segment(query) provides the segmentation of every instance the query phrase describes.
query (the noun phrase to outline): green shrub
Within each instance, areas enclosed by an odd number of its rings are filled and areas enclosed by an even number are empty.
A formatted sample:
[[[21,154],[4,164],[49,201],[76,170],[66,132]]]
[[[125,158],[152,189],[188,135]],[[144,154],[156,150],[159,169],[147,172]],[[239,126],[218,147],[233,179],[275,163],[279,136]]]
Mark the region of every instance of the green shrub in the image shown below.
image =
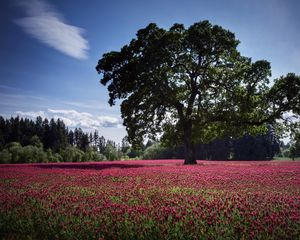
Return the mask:
[[[60,154],[56,153],[53,154],[52,150],[51,149],[47,149],[46,153],[47,157],[47,161],[50,162],[62,162],[63,160],[62,156]]]
[[[150,146],[146,148],[143,155],[143,159],[163,159],[170,158],[172,157],[172,153],[171,153],[170,149],[168,149],[162,146],[160,143],[156,142],[157,143],[154,143]]]
[[[106,160],[106,157],[102,154],[96,151],[92,148],[90,148],[84,153],[83,160],[84,161],[102,161]]]
[[[11,163],[21,163],[23,162],[22,158],[23,152],[23,148],[20,143],[16,142],[12,142],[8,144],[7,144],[5,148],[11,153]]]
[[[1,151],[0,154],[0,164],[3,164],[10,163],[12,158],[12,154],[6,149],[5,149]]]
[[[119,155],[117,149],[112,146],[109,144],[108,144],[105,149],[104,154],[107,159],[107,160],[111,161],[115,160],[119,160]]]
[[[69,145],[66,149],[62,150],[60,155],[62,156],[64,162],[79,162],[83,161],[84,152],[74,147],[70,146]]]
[[[44,152],[42,148],[35,146],[29,145],[24,147],[23,147],[22,151],[21,160],[22,162],[27,163],[36,163],[47,162],[47,156],[45,152]]]
[[[43,149],[43,144],[40,139],[37,135],[33,135],[35,136],[31,137],[30,141],[30,145]]]

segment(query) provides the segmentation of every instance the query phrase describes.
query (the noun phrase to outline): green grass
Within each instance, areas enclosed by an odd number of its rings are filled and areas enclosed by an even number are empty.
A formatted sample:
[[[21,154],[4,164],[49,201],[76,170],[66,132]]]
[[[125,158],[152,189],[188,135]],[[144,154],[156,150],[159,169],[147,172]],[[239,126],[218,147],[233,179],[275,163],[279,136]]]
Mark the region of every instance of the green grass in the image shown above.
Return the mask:
[[[284,157],[274,157],[273,160],[278,161],[289,161],[293,160],[292,158]],[[300,157],[298,157],[294,159],[294,161],[299,161],[300,159]]]

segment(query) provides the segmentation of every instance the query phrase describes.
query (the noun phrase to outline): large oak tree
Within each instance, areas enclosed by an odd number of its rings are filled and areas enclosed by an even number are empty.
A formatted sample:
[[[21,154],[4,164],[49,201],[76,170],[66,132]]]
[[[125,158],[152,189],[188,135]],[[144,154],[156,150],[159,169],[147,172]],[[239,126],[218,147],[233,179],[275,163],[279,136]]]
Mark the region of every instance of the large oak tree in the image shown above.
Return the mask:
[[[246,131],[255,132],[263,129],[265,125],[281,117],[283,112],[298,108],[299,112],[299,94],[300,84],[299,77],[292,74],[277,80],[273,88],[269,88],[269,78],[271,74],[270,63],[264,60],[254,62],[249,58],[242,56],[237,49],[239,42],[233,33],[207,21],[202,21],[192,25],[187,29],[181,24],[175,24],[168,30],[163,29],[152,23],[145,28],[138,31],[135,38],[127,45],[123,46],[120,51],[114,51],[104,54],[98,63],[96,70],[102,75],[101,84],[108,85],[109,97],[109,104],[114,105],[117,99],[121,99],[121,112],[128,134],[129,140],[133,143],[141,143],[144,137],[150,137],[162,132],[164,139],[183,143],[185,150],[185,164],[195,164],[196,160],[193,153],[193,143],[198,142],[207,142],[217,137],[239,133]]]

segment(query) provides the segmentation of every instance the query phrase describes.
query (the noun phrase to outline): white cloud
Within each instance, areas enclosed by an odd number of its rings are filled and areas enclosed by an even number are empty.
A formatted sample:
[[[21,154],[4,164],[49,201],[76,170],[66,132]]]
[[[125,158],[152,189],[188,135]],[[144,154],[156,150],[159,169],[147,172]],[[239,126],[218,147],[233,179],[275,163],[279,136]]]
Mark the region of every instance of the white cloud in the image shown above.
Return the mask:
[[[87,131],[90,131],[101,128],[122,128],[121,119],[115,117],[109,116],[95,116],[89,113],[85,112],[79,112],[75,110],[55,109],[48,109],[46,112],[42,111],[32,112],[34,111],[26,112],[20,111],[16,111],[14,115],[18,115],[21,117],[25,117],[35,119],[38,115],[44,118],[48,118],[61,119],[68,127],[72,128],[79,127]]]
[[[80,127],[86,129],[93,129],[104,128],[115,127],[119,128],[121,125],[121,121],[119,118],[108,116],[100,116],[96,117],[89,113],[85,112],[79,112],[75,110],[55,109],[48,109],[48,113],[57,119],[58,118],[62,119],[65,123],[67,125],[71,127]]]
[[[121,125],[120,119],[114,117],[106,116],[102,116],[97,118],[99,123],[100,123],[101,126],[106,127],[110,127],[116,125],[116,126],[120,126],[120,123]]]
[[[16,20],[16,23],[22,27],[24,31],[40,41],[57,50],[65,54],[78,59],[83,59],[87,58],[87,50],[89,49],[88,42],[82,35],[83,29],[77,27],[72,25],[67,24],[60,13],[52,6],[48,3],[44,1],[40,0],[28,0],[24,1],[20,4],[24,9],[27,16],[23,18]]]
[[[35,112],[31,111],[27,112],[20,111],[16,111],[15,114],[21,117],[26,117],[34,119],[39,116],[42,116],[40,117],[45,118],[46,116],[44,111],[39,111]]]
[[[48,109],[48,112],[53,113],[57,113],[65,115],[74,116],[76,117],[85,116],[91,117],[92,115],[90,113],[82,112],[78,112],[75,110],[69,110],[57,109],[59,110],[55,109]]]

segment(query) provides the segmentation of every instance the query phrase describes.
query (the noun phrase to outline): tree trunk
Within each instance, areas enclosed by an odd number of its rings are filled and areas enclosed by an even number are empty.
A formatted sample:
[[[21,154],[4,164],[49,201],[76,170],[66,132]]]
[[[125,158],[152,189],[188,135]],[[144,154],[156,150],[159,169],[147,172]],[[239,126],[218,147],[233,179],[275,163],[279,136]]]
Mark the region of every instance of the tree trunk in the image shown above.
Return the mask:
[[[197,164],[195,155],[194,150],[194,146],[191,138],[192,132],[192,125],[189,121],[184,127],[184,164]]]

